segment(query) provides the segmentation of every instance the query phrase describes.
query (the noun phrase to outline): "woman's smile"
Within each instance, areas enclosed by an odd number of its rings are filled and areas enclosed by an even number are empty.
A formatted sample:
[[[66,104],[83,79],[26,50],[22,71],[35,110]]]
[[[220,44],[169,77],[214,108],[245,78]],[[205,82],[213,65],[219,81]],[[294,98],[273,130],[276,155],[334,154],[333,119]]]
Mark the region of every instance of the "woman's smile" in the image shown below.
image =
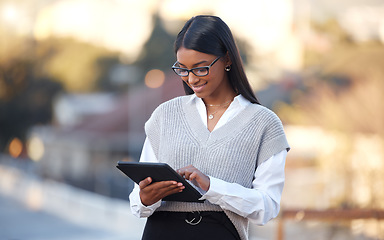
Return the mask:
[[[190,85],[192,89],[195,93],[199,93],[199,92],[203,91],[204,87],[207,85],[207,81],[206,83],[197,85]]]

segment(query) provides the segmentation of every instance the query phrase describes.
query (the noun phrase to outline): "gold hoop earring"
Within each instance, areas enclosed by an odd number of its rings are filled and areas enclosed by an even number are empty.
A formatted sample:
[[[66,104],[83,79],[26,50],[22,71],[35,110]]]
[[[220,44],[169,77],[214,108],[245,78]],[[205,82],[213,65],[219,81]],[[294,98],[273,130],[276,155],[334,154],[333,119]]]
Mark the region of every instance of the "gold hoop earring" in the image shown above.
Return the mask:
[[[228,64],[225,68],[225,71],[229,72],[231,70],[231,66],[229,65]]]

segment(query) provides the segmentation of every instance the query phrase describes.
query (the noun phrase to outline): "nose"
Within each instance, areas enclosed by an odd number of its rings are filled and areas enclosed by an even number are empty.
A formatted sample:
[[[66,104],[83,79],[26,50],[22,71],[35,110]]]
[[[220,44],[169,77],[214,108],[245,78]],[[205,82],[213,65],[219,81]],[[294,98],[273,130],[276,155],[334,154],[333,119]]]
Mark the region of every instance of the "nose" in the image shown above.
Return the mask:
[[[196,76],[191,72],[190,72],[188,76],[188,80],[187,78],[188,83],[193,85],[194,84],[199,81],[199,78]]]

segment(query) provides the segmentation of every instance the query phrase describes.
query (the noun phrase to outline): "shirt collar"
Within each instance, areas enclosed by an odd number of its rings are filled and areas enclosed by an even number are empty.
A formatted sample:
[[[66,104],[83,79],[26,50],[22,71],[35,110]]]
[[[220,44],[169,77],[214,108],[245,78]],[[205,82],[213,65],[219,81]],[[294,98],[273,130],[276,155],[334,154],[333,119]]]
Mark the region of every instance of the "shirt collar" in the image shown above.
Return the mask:
[[[245,107],[252,103],[251,102],[240,94],[234,98],[234,102],[235,102],[241,105],[239,106]],[[190,99],[185,103],[190,104],[194,103],[196,104],[198,100],[202,101],[203,100],[199,98],[195,95],[197,94],[192,94],[191,96],[190,94]]]
[[[186,104],[191,104],[195,102],[196,102],[196,101],[198,97],[197,98],[196,94],[192,94],[191,96],[190,94],[190,97],[188,101],[187,100]]]
[[[243,96],[241,94],[237,95],[234,99],[234,102],[236,102],[242,106],[243,107],[245,107],[249,105],[250,103],[251,105],[251,102]]]

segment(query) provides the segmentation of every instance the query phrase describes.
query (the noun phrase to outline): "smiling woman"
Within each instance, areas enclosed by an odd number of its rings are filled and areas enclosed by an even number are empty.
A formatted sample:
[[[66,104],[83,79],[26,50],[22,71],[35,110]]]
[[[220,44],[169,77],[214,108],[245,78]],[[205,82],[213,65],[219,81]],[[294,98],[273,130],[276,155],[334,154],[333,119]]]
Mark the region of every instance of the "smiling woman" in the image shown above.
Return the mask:
[[[225,84],[229,84],[231,89],[235,95],[241,94],[252,103],[259,103],[252,90],[245,74],[243,66],[238,49],[229,27],[225,24],[220,24],[221,20],[213,20],[207,23],[199,20],[191,19],[185,25],[178,35],[175,44],[175,51],[179,63],[186,63],[188,61],[193,65],[202,60],[214,59],[216,56],[222,58],[218,62],[219,67],[215,68],[221,70],[226,69],[226,71],[213,71],[217,74],[219,74],[218,78],[223,79]],[[195,93],[190,89],[191,84],[184,79],[184,88],[187,94]],[[227,99],[215,99],[224,103]],[[193,58],[194,62],[190,61],[189,58]],[[217,102],[215,103],[208,103],[211,104],[218,104]],[[198,59],[203,57],[206,59]]]
[[[206,104],[216,105],[234,98],[236,95],[236,91],[232,88],[227,74],[224,70],[226,65],[230,67],[231,63],[228,57],[221,58],[221,56],[217,57],[217,58],[213,55],[200,52],[182,47],[177,52],[177,56],[179,65],[187,67],[189,66],[194,67],[190,69],[184,68],[179,68],[176,70],[182,70],[183,75],[181,76],[185,84],[199,97],[203,99]],[[194,74],[188,74],[190,70]],[[223,99],[219,96],[223,96],[226,98]]]
[[[248,240],[248,222],[252,221],[258,224],[264,224],[278,215],[284,180],[284,170],[286,154],[289,148],[281,122],[275,114],[259,104],[248,82],[238,50],[229,28],[218,16],[201,15],[192,18],[186,23],[178,35],[175,42],[176,63],[172,67],[175,73],[181,77],[187,96],[177,97],[159,105],[145,125],[146,137],[140,162],[164,162],[171,166],[183,177],[191,182],[202,193],[201,202],[184,202],[172,201],[164,197],[183,191],[185,187],[180,182],[170,181],[153,182],[150,176],[138,183],[130,195],[130,203],[133,214],[139,217],[148,217],[142,239],[147,240],[197,239],[202,240],[220,239],[233,240]]]

